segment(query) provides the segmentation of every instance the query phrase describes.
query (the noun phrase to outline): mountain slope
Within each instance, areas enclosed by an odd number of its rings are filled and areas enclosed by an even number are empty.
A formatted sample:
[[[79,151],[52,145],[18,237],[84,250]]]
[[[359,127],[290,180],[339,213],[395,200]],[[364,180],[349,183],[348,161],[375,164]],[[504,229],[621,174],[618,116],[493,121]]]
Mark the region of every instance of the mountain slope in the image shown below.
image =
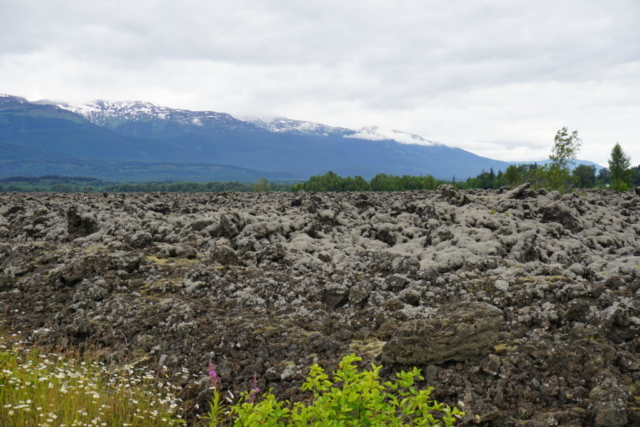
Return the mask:
[[[29,159],[72,158],[87,159],[99,159],[129,161],[134,160],[165,160],[174,159],[181,154],[177,148],[160,141],[132,137],[97,126],[78,114],[52,105],[30,103],[20,97],[0,97],[0,143],[7,147],[11,153],[10,160]]]
[[[232,166],[197,163],[143,162],[126,162],[99,160],[60,159],[43,159],[0,162],[0,177],[12,177],[21,176],[32,177],[50,175],[58,175],[70,177],[91,177],[109,181],[191,181],[195,182],[218,181],[228,181],[253,182],[261,178],[280,182],[291,181],[295,182],[300,181],[300,177],[284,173],[275,173]]]
[[[201,165],[214,165],[229,172],[228,177],[263,175],[302,179],[332,171],[343,176],[361,175],[368,180],[379,173],[399,175],[432,175],[440,179],[465,179],[488,169],[506,170],[508,163],[481,157],[461,149],[453,148],[401,131],[372,127],[355,130],[284,118],[240,120],[226,113],[172,109],[144,102],[112,102],[100,101],[83,105],[74,105],[44,101],[32,103],[20,97],[0,96],[0,148],[2,152],[0,174],[6,174],[8,169],[25,173],[32,169],[47,169],[48,174],[66,174],[73,170],[107,179],[145,179],[152,175],[183,180],[191,165],[199,165],[193,175],[206,179],[207,168]],[[247,170],[241,173],[231,171],[230,167]],[[218,179],[225,179],[224,175],[211,173]],[[104,163],[104,171],[99,170],[100,161]]]
[[[195,132],[202,128],[213,129],[220,131],[243,130],[251,130],[256,128],[255,126],[243,121],[233,118],[230,114],[207,111],[196,112],[187,110],[173,109],[139,101],[127,102],[117,102],[98,101],[91,103],[79,105],[67,104],[57,104],[60,108],[68,110],[84,117],[89,121],[99,126],[133,136],[148,137],[155,137],[178,132]]]
[[[460,149],[448,147],[412,134],[375,127],[354,130],[283,118],[238,120],[227,114],[208,111],[177,110],[141,102],[124,102],[116,103],[100,101],[84,105],[57,104],[61,107],[82,115],[91,122],[128,136],[153,138],[179,148],[180,154],[175,158],[184,161],[211,162],[267,171],[288,173],[304,177],[332,170],[342,175],[360,175],[369,179],[378,173],[421,175],[431,174],[442,179],[466,179],[490,168],[506,170],[507,163],[484,158]]]
[[[45,103],[30,103],[23,98],[4,95],[0,97],[0,176],[36,176],[54,174],[73,176],[92,176],[109,180],[223,180],[253,181],[261,177],[277,180],[297,180],[301,178],[285,173],[273,173],[228,165],[222,165],[206,162],[182,147],[157,139],[129,135],[94,124],[84,117],[69,110]]]

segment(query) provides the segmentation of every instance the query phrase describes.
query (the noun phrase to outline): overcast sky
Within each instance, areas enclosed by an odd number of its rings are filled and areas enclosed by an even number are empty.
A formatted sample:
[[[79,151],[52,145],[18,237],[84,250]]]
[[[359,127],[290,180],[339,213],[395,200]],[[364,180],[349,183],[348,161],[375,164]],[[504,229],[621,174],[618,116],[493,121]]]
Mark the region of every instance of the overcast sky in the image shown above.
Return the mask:
[[[578,157],[605,165],[616,141],[631,156],[633,165],[640,164],[640,0],[457,0],[229,0],[124,0],[0,0],[0,92],[23,96],[32,101],[45,98],[73,102],[96,100],[141,100],[176,108],[227,112],[238,117],[277,115],[351,128],[376,125],[406,131],[491,158],[516,161],[548,158],[556,131],[564,126],[578,131],[584,145]]]

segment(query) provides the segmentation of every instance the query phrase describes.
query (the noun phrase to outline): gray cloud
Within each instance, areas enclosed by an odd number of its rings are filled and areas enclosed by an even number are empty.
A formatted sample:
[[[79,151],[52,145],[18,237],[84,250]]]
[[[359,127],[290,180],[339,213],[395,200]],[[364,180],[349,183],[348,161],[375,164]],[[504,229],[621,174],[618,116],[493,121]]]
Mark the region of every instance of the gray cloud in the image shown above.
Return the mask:
[[[636,122],[640,114],[640,30],[640,4],[636,0],[539,2],[497,0],[448,2],[443,0],[347,1],[248,0],[228,1],[127,1],[28,0],[17,2],[0,2],[0,91],[28,97],[81,101],[96,99],[139,99],[182,108],[225,111],[239,116],[261,114],[281,115],[348,127],[375,125],[404,130],[489,157],[513,161],[547,157],[556,131],[563,126],[579,130],[584,141],[581,157],[604,164],[614,143],[619,141],[637,165],[640,161],[640,130]]]

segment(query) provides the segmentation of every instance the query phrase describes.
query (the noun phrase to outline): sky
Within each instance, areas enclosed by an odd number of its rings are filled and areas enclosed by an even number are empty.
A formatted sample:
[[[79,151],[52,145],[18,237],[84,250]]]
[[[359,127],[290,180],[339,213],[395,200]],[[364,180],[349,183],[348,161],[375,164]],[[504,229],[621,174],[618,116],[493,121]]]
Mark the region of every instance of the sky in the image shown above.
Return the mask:
[[[46,99],[77,103],[99,100],[140,100],[175,108],[226,112],[240,118],[281,116],[355,129],[370,126],[397,129],[505,162],[548,159],[556,132],[563,127],[577,131],[583,143],[578,158],[606,165],[614,143],[619,143],[635,165],[640,164],[640,0],[347,0],[147,0],[19,0],[0,0],[0,92],[35,100]]]

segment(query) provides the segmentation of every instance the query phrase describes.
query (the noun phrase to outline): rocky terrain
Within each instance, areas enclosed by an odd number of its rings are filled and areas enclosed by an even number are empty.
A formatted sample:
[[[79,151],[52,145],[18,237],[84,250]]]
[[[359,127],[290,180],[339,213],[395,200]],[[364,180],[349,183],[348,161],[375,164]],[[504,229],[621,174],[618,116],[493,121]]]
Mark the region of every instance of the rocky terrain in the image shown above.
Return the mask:
[[[460,407],[468,414],[459,425],[506,426],[640,426],[640,195],[595,191],[563,195],[521,187],[515,190],[458,192],[448,185],[433,191],[386,193],[328,193],[72,194],[0,194],[0,320],[5,333],[19,333],[35,344],[98,350],[106,360],[146,363],[170,373],[184,388],[184,397],[204,405],[209,396],[205,369],[210,360],[217,365],[225,387],[237,391],[247,390],[255,371],[261,388],[293,400],[304,398],[297,389],[312,363],[317,362],[330,370],[345,353],[356,352],[368,362],[382,363],[384,376],[414,366],[421,368],[437,399]]]

